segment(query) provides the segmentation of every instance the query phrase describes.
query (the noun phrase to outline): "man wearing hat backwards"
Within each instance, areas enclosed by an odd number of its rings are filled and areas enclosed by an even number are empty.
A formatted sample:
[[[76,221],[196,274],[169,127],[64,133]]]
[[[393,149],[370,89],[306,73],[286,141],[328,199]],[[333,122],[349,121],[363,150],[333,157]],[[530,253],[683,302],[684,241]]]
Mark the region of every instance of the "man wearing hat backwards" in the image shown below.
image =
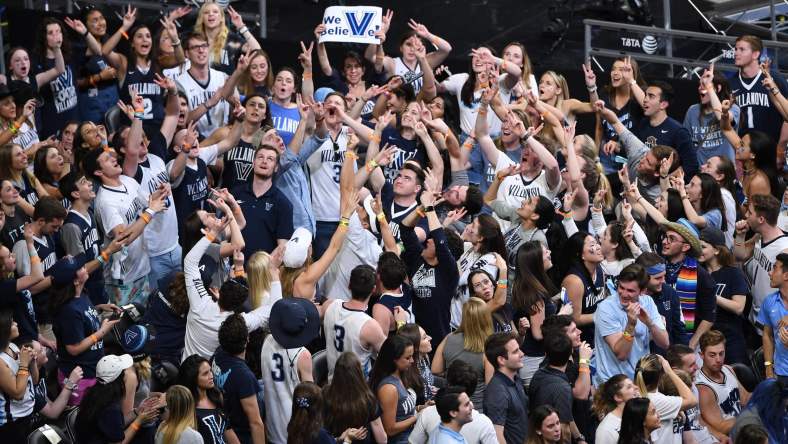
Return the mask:
[[[692,348],[697,348],[700,336],[711,329],[715,318],[716,303],[715,290],[716,286],[712,277],[703,267],[699,266],[697,259],[701,252],[701,245],[697,228],[685,218],[681,218],[676,222],[666,222],[662,224],[662,228],[665,233],[662,243],[662,254],[666,261],[666,283],[672,286],[679,295],[681,315],[684,322],[686,333],[681,340]]]
[[[294,389],[301,382],[312,382],[312,356],[305,346],[318,336],[320,325],[320,317],[317,309],[311,301],[301,298],[288,298],[278,300],[273,306],[269,323],[271,334],[265,339],[261,352],[261,370],[264,387],[264,397],[266,408],[266,428],[269,442],[275,444],[285,444],[287,440],[287,428],[291,415]]]

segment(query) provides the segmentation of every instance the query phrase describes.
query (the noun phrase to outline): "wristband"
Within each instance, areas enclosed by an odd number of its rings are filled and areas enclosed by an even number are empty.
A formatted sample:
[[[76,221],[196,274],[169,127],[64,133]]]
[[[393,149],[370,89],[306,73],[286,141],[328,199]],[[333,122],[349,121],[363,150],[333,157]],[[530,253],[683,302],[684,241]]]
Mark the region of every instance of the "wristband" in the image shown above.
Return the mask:
[[[180,46],[181,44],[181,40],[176,40],[178,41],[173,41],[171,42],[173,46]]]
[[[484,106],[480,108],[478,112],[480,115],[485,116],[488,112],[488,108],[485,106]]]
[[[214,242],[215,238],[211,233],[205,233],[205,238],[209,240],[212,244]]]
[[[497,282],[497,287],[500,288],[507,288],[508,284],[508,280],[504,279],[499,279]]]
[[[248,27],[247,26],[243,26],[243,27],[239,29],[239,33],[242,34],[244,34],[249,31]]]
[[[238,270],[233,270],[233,276],[234,278],[243,277],[245,276],[245,271],[242,269]]]
[[[98,336],[95,334],[91,334],[89,337],[89,339],[94,343],[92,344],[96,344],[99,340]]]
[[[100,253],[99,257],[101,257],[104,261],[109,262],[110,258],[109,253],[108,254],[106,250]]]
[[[135,112],[134,114],[134,118],[138,120],[143,120],[144,118],[144,113],[142,112]]]
[[[579,373],[586,373],[590,374],[590,368],[588,367],[579,367],[578,370]]]
[[[140,218],[147,224],[149,224],[151,220],[152,219],[150,215],[144,212],[140,215]]]
[[[347,150],[349,151],[346,151],[344,156],[346,160],[347,159],[354,160],[358,159],[358,155],[355,152],[351,151]]]
[[[423,207],[423,211],[425,214],[429,212],[434,212],[435,210],[434,206],[432,205],[428,205]]]
[[[506,60],[501,59],[503,60],[502,61],[500,65],[500,69],[505,71],[506,69],[506,64],[507,64]]]
[[[774,364],[770,361],[765,361],[764,364],[765,367],[768,367],[773,365]]]
[[[140,430],[140,426],[136,420],[131,423],[130,423],[129,427],[135,431],[135,432]]]
[[[623,338],[628,341],[631,342],[635,339],[634,338],[631,333],[630,333],[625,330],[622,334],[623,334]]]
[[[150,208],[147,208],[143,211],[146,213],[150,215],[151,216],[155,216],[157,212],[154,210]]]
[[[307,72],[305,71],[302,75],[302,79],[306,79],[307,80],[312,79],[312,75],[313,76],[311,72]]]
[[[423,218],[426,214],[421,207],[417,207],[415,210],[415,211],[419,216]]]
[[[386,222],[386,217],[384,213],[382,212],[377,214],[376,218],[379,222],[384,223]]]
[[[98,261],[101,266],[103,266],[107,263],[101,255],[95,257],[95,260]]]
[[[121,30],[120,32],[123,37],[127,40],[129,40],[129,34],[128,36],[127,32]]]
[[[594,85],[590,87],[587,87],[587,89],[589,93],[593,93],[597,91],[597,87],[598,86]]]
[[[17,376],[21,376],[25,377],[29,376],[29,371],[26,369],[20,368],[18,371]]]
[[[349,226],[349,222],[348,220],[343,218],[343,219],[340,220],[338,224],[338,227],[343,227],[348,228]]]
[[[370,141],[380,143],[381,141],[381,135],[376,133],[373,133],[370,137]]]
[[[397,320],[396,323],[396,328],[397,330],[401,329],[405,324],[406,326],[406,322],[401,320]]]
[[[585,358],[580,358],[578,361],[579,365],[588,365],[590,364],[590,360]]]
[[[380,165],[373,159],[368,162],[365,167],[368,173],[370,173],[376,168]]]
[[[95,79],[95,75],[90,75],[88,81],[89,79],[89,84],[96,88],[97,84],[97,83]]]
[[[469,138],[463,143],[463,147],[470,151],[471,150],[473,149],[473,142],[471,138]]]
[[[30,256],[30,261],[31,265],[40,264],[41,262],[41,261],[40,257],[36,256],[32,256],[31,258]]]

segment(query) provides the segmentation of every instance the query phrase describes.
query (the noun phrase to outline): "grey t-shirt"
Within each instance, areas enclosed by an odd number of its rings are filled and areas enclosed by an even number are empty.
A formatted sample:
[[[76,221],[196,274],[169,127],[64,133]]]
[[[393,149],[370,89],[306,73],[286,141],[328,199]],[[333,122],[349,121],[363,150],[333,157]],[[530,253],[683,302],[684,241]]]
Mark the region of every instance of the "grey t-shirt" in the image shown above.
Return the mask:
[[[182,433],[177,440],[176,444],[203,444],[204,441],[201,435],[196,431],[190,427],[187,427]],[[159,429],[155,436],[155,444],[164,444],[163,438],[163,434]]]

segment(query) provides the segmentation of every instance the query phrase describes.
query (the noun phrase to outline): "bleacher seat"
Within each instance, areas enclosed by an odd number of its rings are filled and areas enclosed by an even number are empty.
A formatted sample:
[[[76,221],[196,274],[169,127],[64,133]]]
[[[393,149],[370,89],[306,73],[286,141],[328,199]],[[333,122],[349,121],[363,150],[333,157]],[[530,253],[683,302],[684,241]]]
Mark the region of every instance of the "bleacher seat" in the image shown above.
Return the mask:
[[[58,427],[53,425],[45,424],[32,432],[28,435],[27,444],[55,444],[59,443],[64,444],[69,444],[73,442],[63,430]]]
[[[324,385],[327,383],[328,375],[327,355],[325,350],[321,350],[312,355],[313,373],[313,378],[315,383],[322,387]]]

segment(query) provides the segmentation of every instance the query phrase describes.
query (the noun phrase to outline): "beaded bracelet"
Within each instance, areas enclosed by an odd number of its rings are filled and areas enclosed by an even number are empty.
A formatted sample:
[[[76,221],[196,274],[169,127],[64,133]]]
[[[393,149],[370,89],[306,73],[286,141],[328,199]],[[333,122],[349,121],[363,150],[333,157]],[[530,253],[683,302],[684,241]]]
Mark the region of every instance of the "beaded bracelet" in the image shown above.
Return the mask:
[[[386,217],[384,213],[382,212],[377,214],[376,218],[379,222],[384,223],[386,222]]]
[[[373,159],[368,162],[365,167],[367,172],[370,173],[376,168],[380,165]]]

